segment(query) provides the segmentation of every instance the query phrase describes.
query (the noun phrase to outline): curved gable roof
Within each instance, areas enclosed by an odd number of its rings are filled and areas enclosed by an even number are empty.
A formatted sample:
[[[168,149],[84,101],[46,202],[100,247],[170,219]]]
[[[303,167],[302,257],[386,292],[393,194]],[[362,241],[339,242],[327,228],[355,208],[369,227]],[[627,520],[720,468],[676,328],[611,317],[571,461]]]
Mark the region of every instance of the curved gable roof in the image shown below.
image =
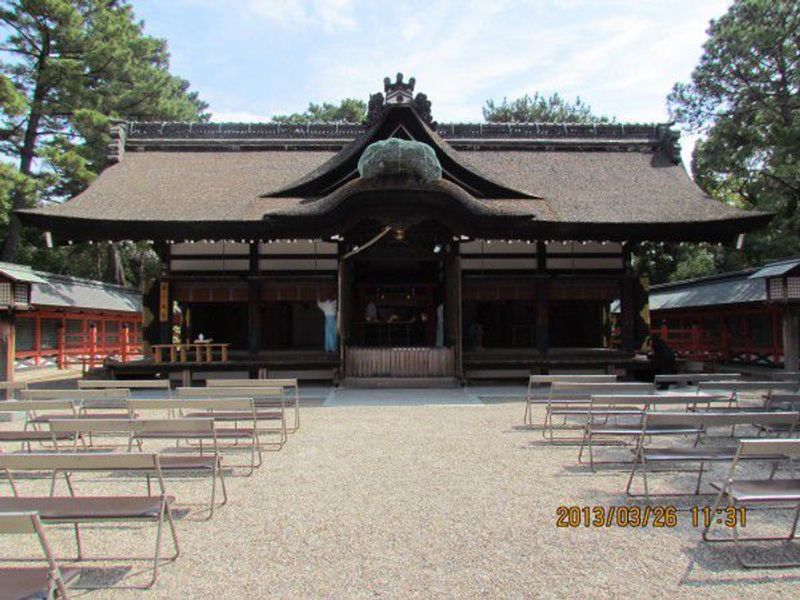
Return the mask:
[[[313,171],[284,187],[265,193],[263,197],[316,197],[328,195],[338,187],[358,177],[357,163],[365,149],[372,143],[394,137],[409,137],[416,141],[428,144],[435,152],[443,170],[443,177],[465,189],[477,198],[540,198],[530,193],[514,189],[482,173],[475,166],[465,162],[455,151],[422,120],[410,104],[397,104],[388,106],[382,113],[380,118],[363,134],[355,138],[333,157]],[[406,136],[397,136],[398,131]]]

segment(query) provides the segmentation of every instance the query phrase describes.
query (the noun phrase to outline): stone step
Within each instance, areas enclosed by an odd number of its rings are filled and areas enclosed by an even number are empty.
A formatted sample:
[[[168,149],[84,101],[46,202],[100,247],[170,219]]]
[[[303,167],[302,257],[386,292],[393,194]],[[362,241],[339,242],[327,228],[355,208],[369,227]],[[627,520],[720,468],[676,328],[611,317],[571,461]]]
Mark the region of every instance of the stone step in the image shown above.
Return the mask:
[[[341,384],[342,388],[369,388],[374,389],[397,388],[457,388],[461,386],[460,382],[457,378],[451,377],[410,377],[406,378],[384,377],[351,377],[343,380]]]

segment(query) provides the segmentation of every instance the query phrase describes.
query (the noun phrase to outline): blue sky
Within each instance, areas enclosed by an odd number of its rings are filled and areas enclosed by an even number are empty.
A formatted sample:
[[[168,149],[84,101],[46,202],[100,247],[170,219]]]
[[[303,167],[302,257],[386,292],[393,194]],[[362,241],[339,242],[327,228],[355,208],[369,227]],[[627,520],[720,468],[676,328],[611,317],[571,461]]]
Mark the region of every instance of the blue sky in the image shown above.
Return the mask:
[[[147,33],[168,39],[174,72],[188,79],[210,105],[215,120],[265,120],[274,114],[304,110],[309,102],[335,101],[346,96],[367,99],[369,94],[382,89],[382,78],[400,71],[417,79],[417,90],[427,93],[433,104],[434,118],[441,122],[482,120],[481,108],[485,99],[517,96],[538,90],[545,93],[558,92],[570,98],[579,95],[597,111],[624,121],[667,121],[665,99],[674,82],[687,79],[699,57],[709,20],[726,12],[728,0],[346,0],[132,0],[138,17],[145,19]]]

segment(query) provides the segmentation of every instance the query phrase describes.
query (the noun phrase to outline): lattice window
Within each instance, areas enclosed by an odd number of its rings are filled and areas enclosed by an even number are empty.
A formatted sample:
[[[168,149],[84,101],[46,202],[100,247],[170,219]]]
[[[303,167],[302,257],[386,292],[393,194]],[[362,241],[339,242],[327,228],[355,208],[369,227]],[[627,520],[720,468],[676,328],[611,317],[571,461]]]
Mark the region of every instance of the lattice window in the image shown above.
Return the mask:
[[[81,334],[83,331],[83,321],[79,319],[66,319],[66,334]]]
[[[0,306],[8,306],[12,304],[13,297],[13,293],[12,284],[9,282],[0,282]]]
[[[769,279],[769,298],[772,300],[780,300],[784,299],[783,294],[783,284],[782,279],[778,278]]]
[[[27,318],[20,318],[16,320],[15,331],[15,345],[16,351],[29,351],[34,350],[35,320]]]
[[[57,348],[58,342],[58,327],[60,323],[60,319],[45,318],[41,320],[41,349],[44,350]]]
[[[67,348],[78,348],[87,345],[84,343],[83,328],[83,321],[79,319],[66,319],[66,325],[65,340]]]
[[[29,294],[30,286],[25,284],[14,284],[14,302],[17,304],[21,304],[25,305],[29,304]]]
[[[787,277],[787,295],[789,299],[800,299],[800,277]]]

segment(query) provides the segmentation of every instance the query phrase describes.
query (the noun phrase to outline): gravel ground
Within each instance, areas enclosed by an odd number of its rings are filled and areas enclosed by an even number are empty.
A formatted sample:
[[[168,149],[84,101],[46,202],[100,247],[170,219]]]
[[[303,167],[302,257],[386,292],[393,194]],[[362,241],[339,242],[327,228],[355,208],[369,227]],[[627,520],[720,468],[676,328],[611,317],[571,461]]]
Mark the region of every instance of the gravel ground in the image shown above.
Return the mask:
[[[159,582],[148,591],[105,590],[75,593],[80,598],[226,598],[477,597],[679,597],[784,598],[797,593],[800,569],[743,571],[725,548],[702,545],[685,512],[674,529],[563,529],[555,526],[558,505],[624,505],[625,472],[607,468],[594,474],[576,466],[576,447],[543,445],[539,433],[521,428],[523,405],[518,403],[467,406],[304,408],[301,427],[282,451],[266,453],[264,466],[249,478],[233,472],[228,478],[229,504],[219,509],[212,521],[200,521],[209,489],[207,480],[170,479],[166,484],[178,499],[181,558],[163,566]],[[87,530],[83,541],[88,552],[145,553],[150,550],[153,528]],[[83,477],[77,488],[87,493],[138,492],[144,486],[123,478]],[[107,565],[82,583],[99,580],[127,585],[141,581],[124,570],[109,570]],[[69,531],[50,528],[56,548],[71,551]],[[7,557],[21,546],[0,539],[0,554]],[[45,491],[43,481],[29,481],[25,489]]]

